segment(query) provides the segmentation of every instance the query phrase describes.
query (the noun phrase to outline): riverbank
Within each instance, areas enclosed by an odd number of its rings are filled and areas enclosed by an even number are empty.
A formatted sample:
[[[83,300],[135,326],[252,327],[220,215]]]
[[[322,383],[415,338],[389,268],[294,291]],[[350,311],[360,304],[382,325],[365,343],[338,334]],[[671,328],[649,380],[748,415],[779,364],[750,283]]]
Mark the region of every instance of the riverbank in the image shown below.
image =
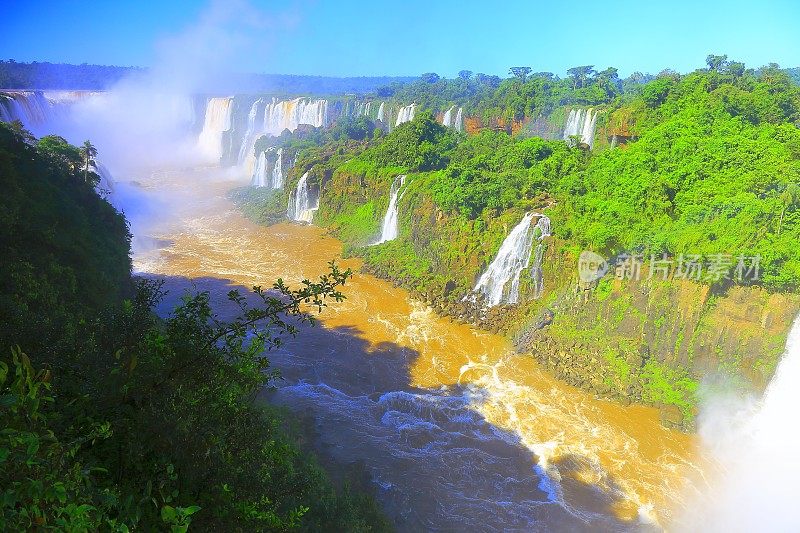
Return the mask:
[[[268,357],[287,381],[275,392],[288,407],[313,412],[322,446],[344,465],[361,460],[379,490],[378,500],[390,515],[421,527],[516,523],[523,518],[570,522],[569,513],[578,511],[596,525],[613,522],[638,523],[641,513],[666,522],[682,500],[685,480],[697,474],[694,439],[661,426],[656,409],[638,406],[623,406],[600,399],[553,379],[529,356],[516,354],[509,340],[441,316],[403,289],[362,272],[344,287],[348,300],[325,311],[321,328],[310,329]],[[179,223],[156,236],[173,245],[138,262],[136,267],[161,275],[225,281],[220,287],[263,285],[279,277],[294,283],[323,272],[328,261],[342,255],[343,245],[320,227],[283,223],[267,227],[248,222],[226,198],[227,189],[238,184],[188,176],[154,186],[171,188]],[[514,507],[470,505],[469,493],[484,493],[487,501],[516,501]],[[349,257],[341,263],[359,272],[365,263]],[[453,516],[441,517],[436,509],[453,508]],[[539,485],[552,487],[552,492],[537,493]],[[529,495],[538,493],[544,501],[531,501]],[[403,516],[403,509],[416,509],[413,516]]]

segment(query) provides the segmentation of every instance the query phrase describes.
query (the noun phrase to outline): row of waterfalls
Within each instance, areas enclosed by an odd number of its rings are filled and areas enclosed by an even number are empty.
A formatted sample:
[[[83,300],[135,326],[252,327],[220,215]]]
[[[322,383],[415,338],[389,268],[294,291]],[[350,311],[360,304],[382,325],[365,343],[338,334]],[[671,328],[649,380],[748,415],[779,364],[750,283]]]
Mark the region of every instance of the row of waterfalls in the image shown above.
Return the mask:
[[[218,162],[226,166],[237,165],[252,169],[257,162],[256,143],[261,136],[278,136],[285,131],[293,132],[304,126],[317,128],[330,126],[341,116],[359,117],[364,116],[380,124],[388,130],[415,119],[418,108],[417,103],[399,107],[380,101],[362,101],[317,99],[307,97],[284,100],[259,98],[254,101],[240,102],[240,97],[208,97],[201,129],[198,135],[198,146],[209,162]],[[463,118],[463,108],[452,106],[439,115],[442,124],[460,131],[464,129]],[[244,117],[245,106],[249,110]]]

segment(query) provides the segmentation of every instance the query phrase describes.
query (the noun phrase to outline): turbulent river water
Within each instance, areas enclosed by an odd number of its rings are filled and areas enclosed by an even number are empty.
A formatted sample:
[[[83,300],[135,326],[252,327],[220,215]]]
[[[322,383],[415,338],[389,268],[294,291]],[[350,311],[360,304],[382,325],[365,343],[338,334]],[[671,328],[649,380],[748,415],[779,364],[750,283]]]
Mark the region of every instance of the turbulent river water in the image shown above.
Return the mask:
[[[268,397],[313,420],[315,448],[333,465],[357,465],[372,481],[378,500],[401,531],[578,531],[659,529],[684,507],[687,494],[683,480],[698,477],[696,442],[687,435],[662,428],[655,410],[639,406],[626,407],[602,400],[556,381],[526,356],[514,353],[506,340],[441,317],[388,282],[358,272],[344,290],[348,300],[325,310],[318,327],[306,329],[268,357],[284,377]],[[135,269],[140,273],[165,278],[172,297],[161,308],[165,313],[186,288],[210,291],[224,317],[226,292],[234,287],[269,286],[278,276],[291,283],[326,272],[328,261],[340,257],[342,245],[316,227],[289,223],[263,228],[246,221],[226,198],[226,190],[246,184],[246,179],[227,178],[217,169],[154,172],[135,176],[140,205],[151,206],[140,216],[130,212],[136,237]],[[344,260],[340,262],[358,271],[358,260]]]

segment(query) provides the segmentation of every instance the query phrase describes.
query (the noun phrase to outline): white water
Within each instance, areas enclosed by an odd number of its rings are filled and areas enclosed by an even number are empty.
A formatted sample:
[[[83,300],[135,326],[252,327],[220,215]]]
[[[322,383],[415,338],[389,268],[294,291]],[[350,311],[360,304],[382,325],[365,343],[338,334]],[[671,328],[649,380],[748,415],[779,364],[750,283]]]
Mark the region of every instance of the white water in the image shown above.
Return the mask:
[[[223,137],[226,132],[230,131],[232,123],[233,97],[217,97],[209,99],[207,103],[203,127],[198,139],[198,147],[205,157],[214,162],[220,162],[224,154]]]
[[[268,164],[266,154],[266,152],[261,152],[257,158],[255,167],[252,175],[251,184],[254,187],[267,187]]]
[[[474,293],[482,294],[488,306],[495,306],[503,303],[510,304],[517,303],[519,296],[519,284],[521,272],[529,267],[534,238],[542,239],[550,235],[550,222],[548,217],[534,213],[527,213],[519,224],[515,226],[503,242],[497,254],[486,270],[481,276],[473,290]],[[535,216],[540,218],[535,225],[530,224]]]
[[[251,183],[252,187],[263,187],[273,189],[282,189],[284,181],[284,165],[283,148],[270,147],[265,151],[261,152],[258,157],[256,163],[252,176]]]
[[[415,113],[416,104],[412,104],[399,108],[398,115],[396,121],[395,126],[398,126],[403,123],[413,120]]]
[[[275,136],[279,135],[285,130],[295,131],[302,124],[317,127],[328,127],[328,101],[324,99],[298,98],[293,100],[281,101],[274,99],[265,109],[264,119],[262,132]]]
[[[43,93],[35,91],[8,92],[0,102],[0,119],[7,121],[19,120],[27,127],[43,125],[48,121],[51,116],[51,103],[44,97]]]
[[[291,100],[280,100],[273,98],[268,104],[262,98],[253,103],[248,114],[248,126],[239,148],[238,164],[247,169],[253,168],[253,163],[257,163],[253,152],[256,142],[261,135],[278,136],[285,130],[294,131],[301,125],[308,125],[316,127],[325,127],[329,126],[328,101],[324,99],[298,98]]]
[[[319,197],[312,201],[309,187],[307,182],[308,174],[306,171],[300,179],[295,190],[290,196],[287,208],[287,219],[299,222],[312,223],[314,214],[319,206]]]
[[[544,287],[544,279],[542,265],[544,257],[545,246],[543,242],[544,238],[550,236],[550,221],[548,217],[542,216],[537,222],[534,228],[534,236],[539,242],[537,243],[533,253],[533,263],[530,270],[530,274],[534,284],[533,298],[537,299],[542,296]]]
[[[398,222],[398,202],[402,197],[399,193],[405,182],[406,175],[400,175],[395,178],[392,184],[390,192],[390,200],[383,222],[380,239],[374,244],[381,244],[396,239],[399,233]]]
[[[704,524],[704,531],[723,532],[775,531],[779,532],[800,531],[800,513],[797,509],[797,485],[800,478],[800,423],[797,415],[800,404],[800,315],[795,320],[787,339],[784,353],[770,384],[760,400],[714,396],[705,402],[699,418],[699,432],[705,449],[717,463],[718,473],[700,494],[691,494],[690,499],[695,505],[682,518],[680,525],[682,531],[694,531],[700,523]]]
[[[596,128],[596,124],[598,113],[589,108],[588,110],[578,109],[572,109],[568,116],[562,138],[568,141],[574,136],[579,136],[581,143],[588,145],[591,149],[593,146]]]
[[[247,129],[241,145],[237,160],[240,165],[245,163],[248,157],[253,155],[247,152],[252,152],[252,147],[255,141],[256,127],[256,121],[258,113],[264,106],[264,100],[259,98],[252,105],[248,115]]]
[[[385,122],[385,105],[382,101],[379,107],[376,119],[378,121]]]
[[[447,127],[452,127],[461,132],[463,128],[463,120],[462,115],[463,109],[460,107],[456,108],[454,104],[445,112],[442,120],[442,124]]]

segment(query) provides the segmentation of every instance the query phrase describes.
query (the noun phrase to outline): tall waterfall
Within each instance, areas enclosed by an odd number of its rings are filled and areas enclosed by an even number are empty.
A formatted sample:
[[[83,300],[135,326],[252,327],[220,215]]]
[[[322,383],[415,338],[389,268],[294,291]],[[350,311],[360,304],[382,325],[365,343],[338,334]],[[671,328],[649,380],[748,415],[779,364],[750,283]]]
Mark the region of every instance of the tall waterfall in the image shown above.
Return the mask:
[[[287,218],[294,221],[300,222],[311,223],[315,212],[319,206],[319,197],[312,201],[310,189],[307,182],[308,174],[306,171],[300,179],[295,190],[291,193],[287,209]]]
[[[282,148],[271,147],[260,153],[256,161],[251,181],[251,185],[255,187],[263,187],[273,189],[282,189],[284,180],[284,152]]]
[[[264,107],[264,99],[257,99],[252,105],[248,114],[247,129],[241,144],[237,160],[240,165],[245,163],[252,150],[255,141],[257,117],[260,109]]]
[[[569,141],[571,136],[580,136],[580,142],[587,145],[591,148],[593,147],[598,113],[590,108],[586,110],[580,109],[572,109],[569,114],[566,123],[563,135],[563,139]]]
[[[548,216],[534,214],[534,216],[541,216],[534,227],[534,233],[533,237],[538,240],[533,253],[533,263],[530,270],[530,274],[533,281],[534,291],[533,296],[536,300],[541,297],[544,289],[544,279],[542,265],[544,257],[545,246],[543,240],[550,235],[550,220]]]
[[[413,120],[415,113],[416,104],[412,104],[399,108],[398,115],[396,121],[395,126],[398,126],[403,123]]]
[[[460,132],[463,128],[463,120],[462,115],[463,109],[460,107],[456,108],[454,104],[445,112],[442,120],[442,124],[447,127],[451,127],[456,129]]]
[[[381,102],[378,111],[376,119],[378,121],[385,122],[385,103]]]
[[[114,180],[112,175],[106,166],[96,161],[89,167],[100,177],[100,181],[97,183],[96,190],[103,196],[108,196],[114,193]]]
[[[542,215],[534,213],[527,213],[519,224],[515,226],[503,242],[497,254],[486,270],[481,276],[473,290],[476,293],[483,294],[489,306],[495,306],[501,303],[513,304],[517,303],[519,295],[519,284],[521,272],[529,266],[534,239],[538,237],[539,241],[550,234],[550,222],[548,218]],[[540,217],[535,225],[531,224],[534,217]]]
[[[224,134],[231,130],[232,124],[233,97],[217,97],[209,99],[206,108],[205,117],[203,127],[198,139],[198,146],[203,153],[210,159],[219,162],[222,158],[224,153],[223,142]]]
[[[374,244],[381,244],[396,239],[399,233],[398,220],[398,202],[403,196],[399,194],[406,180],[406,175],[398,175],[393,182],[390,191],[390,200],[383,221],[380,239]]]

